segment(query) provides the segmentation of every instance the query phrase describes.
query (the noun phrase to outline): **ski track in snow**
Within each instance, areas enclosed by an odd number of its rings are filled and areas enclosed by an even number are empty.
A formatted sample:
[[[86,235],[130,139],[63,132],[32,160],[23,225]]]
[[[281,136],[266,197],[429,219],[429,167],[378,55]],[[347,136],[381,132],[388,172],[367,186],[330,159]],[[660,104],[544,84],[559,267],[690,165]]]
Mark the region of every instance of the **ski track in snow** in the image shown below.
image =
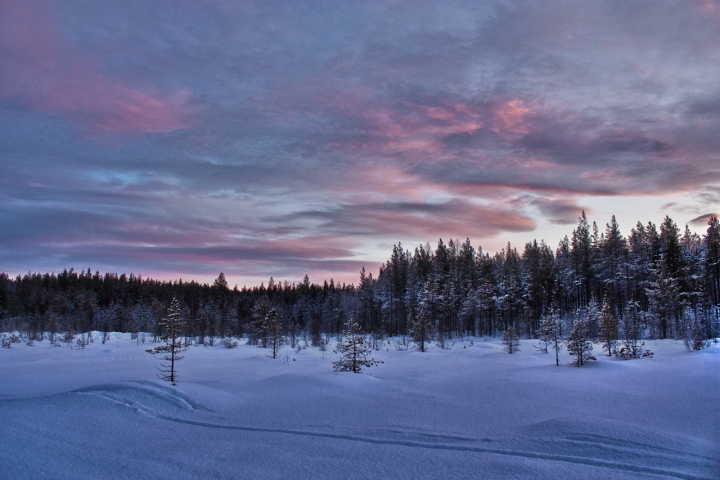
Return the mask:
[[[163,415],[155,415],[159,419],[196,426],[219,429],[234,430],[268,433],[274,433],[312,437],[328,438],[381,445],[394,445],[413,448],[419,448],[493,454],[563,462],[608,468],[624,471],[630,473],[646,473],[691,480],[708,478],[672,471],[637,465],[624,464],[589,458],[518,451],[504,450],[467,446],[392,440],[345,435],[292,430],[215,424],[182,419]]]
[[[159,413],[154,408],[136,399],[129,398],[121,392],[133,392],[141,397],[146,396],[177,408],[191,412],[213,412],[173,389],[148,382],[130,382],[126,384],[94,386],[76,390],[70,393],[96,396],[145,415],[161,420],[187,425],[205,428],[298,436],[316,438],[323,438],[378,445],[393,445],[402,447],[486,454],[544,460],[607,468],[631,474],[650,474],[689,480],[701,480],[711,478],[693,475],[677,471],[647,466],[616,462],[595,458],[516,450],[499,449],[447,443],[434,443],[343,434],[286,429],[223,424],[181,418]],[[648,454],[647,450],[662,451],[662,454],[677,454],[673,450],[654,445],[635,442],[626,442],[600,435],[578,434],[571,434],[559,439],[553,437],[554,441],[560,440],[576,444],[589,443],[603,447],[618,447],[628,450],[634,450],[632,446],[643,447],[645,450],[636,450],[636,455],[639,459]],[[444,440],[460,442],[493,442],[487,438],[479,439],[448,435],[416,433],[411,434]],[[696,466],[712,468],[712,458],[684,452],[684,457],[695,457]],[[407,435],[407,431],[385,430],[386,433]]]
[[[716,433],[720,412],[720,380],[716,374],[720,359],[716,348],[689,355],[678,342],[650,341],[657,358],[624,362],[603,358],[583,369],[555,367],[547,356],[533,353],[526,340],[524,353],[511,356],[501,352],[499,341],[483,339],[451,351],[432,348],[428,353],[384,351],[374,353],[386,363],[361,375],[331,373],[331,356],[314,350],[288,351],[294,360],[285,363],[268,359],[264,350],[252,347],[191,349],[180,369],[182,383],[174,386],[155,380],[156,361],[123,336],[113,348],[92,344],[85,349],[18,347],[1,353],[0,370],[0,462],[9,465],[10,478],[80,478],[72,468],[85,460],[82,452],[93,451],[99,460],[89,462],[84,478],[138,478],[172,470],[178,478],[232,478],[233,452],[242,452],[248,474],[260,478],[276,478],[297,470],[298,459],[306,459],[298,478],[338,478],[331,465],[348,457],[358,478],[384,478],[394,466],[402,465],[397,478],[477,477],[482,478],[535,478],[577,477],[718,479],[720,451]],[[281,453],[266,462],[263,447],[279,447]],[[165,445],[172,448],[167,460],[162,460]],[[105,474],[106,461],[116,470]],[[162,432],[177,436],[170,441]]]

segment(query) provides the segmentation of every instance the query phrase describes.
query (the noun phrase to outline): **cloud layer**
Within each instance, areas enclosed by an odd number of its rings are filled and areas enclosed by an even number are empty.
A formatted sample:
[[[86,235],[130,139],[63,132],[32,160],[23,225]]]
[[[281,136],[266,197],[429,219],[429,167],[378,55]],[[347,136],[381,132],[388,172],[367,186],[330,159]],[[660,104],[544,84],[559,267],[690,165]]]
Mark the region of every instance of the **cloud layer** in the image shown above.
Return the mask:
[[[714,2],[573,2],[545,4],[534,2],[318,2],[128,1],[121,2],[0,0],[0,257],[0,270],[15,272],[86,267],[205,278],[223,269],[242,283],[273,276],[292,279],[329,276],[353,282],[360,265],[380,262],[388,245],[470,237],[475,243],[500,242],[506,234],[545,237],[551,226],[574,224],[581,209],[593,210],[593,199],[639,195],[657,197],[657,205],[669,204],[668,197],[698,191],[699,213],[719,210],[717,190],[720,179],[720,50],[720,9]],[[636,218],[645,221],[650,212],[637,211]]]

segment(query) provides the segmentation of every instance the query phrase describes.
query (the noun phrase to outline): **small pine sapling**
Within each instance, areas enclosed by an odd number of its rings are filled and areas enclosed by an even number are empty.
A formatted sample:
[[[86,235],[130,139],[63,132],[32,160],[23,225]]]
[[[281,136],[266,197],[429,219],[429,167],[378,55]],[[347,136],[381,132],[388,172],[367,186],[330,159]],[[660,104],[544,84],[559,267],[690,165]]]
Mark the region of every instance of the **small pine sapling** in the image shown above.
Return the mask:
[[[362,367],[371,367],[383,362],[368,357],[372,351],[370,347],[365,344],[365,338],[360,332],[360,326],[351,318],[345,325],[342,342],[338,344],[337,350],[333,352],[339,354],[340,358],[333,363],[334,371],[361,373]]]
[[[238,346],[238,342],[234,337],[231,331],[226,332],[226,338],[223,338],[221,344],[227,348],[230,349],[234,348]],[[187,341],[186,344],[187,346]]]
[[[506,353],[512,354],[519,351],[519,347],[520,345],[518,336],[513,327],[511,326],[504,332],[502,338],[503,348]]]
[[[420,351],[425,352],[428,344],[434,336],[434,327],[431,321],[430,321],[422,310],[412,325],[409,334],[414,341],[420,345]]]
[[[175,370],[175,363],[183,358],[178,354],[188,349],[183,345],[182,336],[185,326],[185,322],[182,318],[180,305],[176,298],[173,298],[166,317],[158,322],[158,327],[162,330],[161,339],[165,344],[145,351],[153,355],[157,358],[168,363],[162,363],[158,369],[161,373],[157,377],[175,384],[177,373]]]
[[[688,352],[691,352],[701,350],[710,347],[712,341],[708,339],[707,329],[705,324],[702,320],[702,313],[698,314],[697,309],[690,308],[686,308],[684,312],[685,327],[683,333],[683,342]]]
[[[285,342],[285,338],[283,334],[282,319],[281,315],[273,308],[267,315],[262,325],[262,329],[265,333],[266,342],[272,349],[272,358],[276,359],[280,348]]]
[[[593,350],[592,342],[588,341],[588,327],[586,322],[581,319],[574,321],[572,330],[566,341],[567,349],[569,354],[576,357],[576,360],[572,363],[579,367],[590,360],[597,360],[590,352]]]
[[[652,358],[653,352],[644,348],[645,343],[640,341],[640,337],[643,330],[640,316],[638,312],[640,308],[639,303],[630,301],[626,307],[622,326],[622,330],[624,334],[624,341],[613,350],[613,354],[625,360],[633,358]]]
[[[609,298],[606,295],[604,302],[598,325],[600,336],[603,343],[603,350],[607,350],[607,355],[611,356],[614,348],[617,344],[616,338],[617,340],[618,321]]]

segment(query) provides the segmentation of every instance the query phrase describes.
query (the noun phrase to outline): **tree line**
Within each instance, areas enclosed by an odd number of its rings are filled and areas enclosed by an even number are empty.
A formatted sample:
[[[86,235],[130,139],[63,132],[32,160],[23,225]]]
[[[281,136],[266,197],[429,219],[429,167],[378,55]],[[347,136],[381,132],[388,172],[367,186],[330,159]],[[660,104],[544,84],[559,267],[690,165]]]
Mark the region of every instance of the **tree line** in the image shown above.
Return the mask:
[[[689,333],[704,338],[717,338],[720,324],[720,221],[712,216],[702,237],[685,227],[684,232],[667,216],[660,225],[639,223],[624,237],[614,216],[602,231],[582,213],[575,229],[553,249],[543,241],[527,242],[521,252],[511,245],[492,255],[472,246],[470,240],[439,240],[434,250],[428,243],[409,250],[398,243],[375,277],[362,268],[358,284],[311,283],[307,275],[300,283],[270,281],[254,287],[230,288],[222,272],[213,283],[163,281],[122,274],[67,270],[59,274],[30,273],[13,278],[0,273],[0,328],[4,331],[20,331],[35,339],[59,332],[78,334],[93,331],[162,334],[162,321],[173,298],[177,298],[182,311],[185,343],[215,344],[225,338],[246,337],[250,343],[267,345],[266,318],[271,311],[278,311],[284,333],[293,345],[302,337],[316,345],[324,345],[329,335],[340,335],[344,324],[354,318],[361,330],[379,337],[412,334],[418,325],[427,325],[439,342],[458,336],[496,336],[511,329],[526,338],[541,337],[543,321],[549,317],[558,318],[559,328],[570,329],[576,319],[583,319],[590,338],[601,338],[603,311],[622,322],[630,318],[637,331],[650,338],[685,338]]]

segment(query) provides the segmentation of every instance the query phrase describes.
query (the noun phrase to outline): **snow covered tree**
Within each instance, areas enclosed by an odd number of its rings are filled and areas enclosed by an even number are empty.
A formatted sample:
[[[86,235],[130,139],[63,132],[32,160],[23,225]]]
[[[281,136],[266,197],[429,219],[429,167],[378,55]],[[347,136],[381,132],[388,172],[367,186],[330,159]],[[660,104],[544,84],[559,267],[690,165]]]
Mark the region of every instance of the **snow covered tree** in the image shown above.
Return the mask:
[[[158,375],[161,379],[175,383],[177,374],[175,370],[175,362],[184,358],[178,354],[188,349],[183,346],[182,337],[183,331],[185,327],[185,322],[182,318],[181,309],[177,298],[173,298],[167,314],[157,325],[161,330],[161,339],[165,344],[145,351],[154,355],[161,360],[169,363],[162,363],[158,369],[162,372]]]
[[[506,353],[512,354],[519,351],[519,338],[517,334],[511,325],[508,329],[503,332],[502,341],[504,346],[503,348]]]
[[[55,314],[51,312],[47,312],[46,326],[48,333],[48,337],[52,345],[56,345],[57,335],[59,327],[57,318]]]
[[[272,349],[272,358],[276,359],[279,349],[285,341],[282,324],[283,320],[280,314],[273,308],[267,315],[262,325],[262,329],[265,333],[267,339],[267,343]]]
[[[366,345],[364,336],[360,332],[360,326],[351,318],[345,325],[342,342],[334,352],[340,355],[339,359],[333,363],[335,371],[361,373],[362,367],[371,367],[383,362],[381,362],[368,357],[371,352],[371,348]]]
[[[590,339],[596,340],[599,332],[599,322],[601,311],[600,305],[593,296],[590,300],[586,308],[581,310],[581,317],[583,320],[586,330],[586,336]]]
[[[609,296],[606,296],[604,302],[603,308],[601,313],[598,327],[603,344],[603,349],[608,351],[608,356],[612,356],[612,351],[616,344],[618,325],[618,320],[613,310]]]
[[[720,304],[720,222],[717,216],[713,214],[708,221],[708,228],[703,238],[703,244],[705,248],[704,265],[704,277],[707,285],[706,289],[708,296],[709,303],[716,305]]]
[[[416,343],[419,343],[421,352],[426,352],[426,344],[429,343],[434,336],[434,327],[431,321],[426,316],[424,311],[421,312],[413,323],[409,332],[410,335]]]
[[[697,309],[686,308],[684,313],[685,319],[685,328],[683,334],[683,341],[686,348],[689,352],[695,351],[707,348],[711,345],[711,341],[707,339],[705,326],[702,317],[703,317],[702,312],[698,312]]]
[[[656,281],[650,283],[650,288],[646,288],[646,294],[649,300],[649,310],[654,321],[654,327],[662,340],[668,337],[668,327],[672,325],[671,319],[676,315],[680,301],[680,288],[678,280],[668,275],[669,271],[663,258],[659,263],[659,267],[657,271]]]
[[[579,319],[574,321],[572,330],[566,341],[567,349],[569,354],[576,357],[576,359],[573,363],[579,367],[590,360],[597,360],[590,352],[593,350],[592,343],[588,339],[588,329],[586,321]]]
[[[549,315],[546,315],[541,318],[540,327],[537,332],[541,342],[542,342],[538,350],[548,353],[548,348],[549,346],[555,351],[556,363],[559,367],[559,350],[562,348],[563,342],[561,335],[561,327],[560,318],[554,308]]]
[[[639,341],[643,330],[641,318],[638,312],[639,308],[639,303],[630,301],[627,305],[625,309],[622,327],[624,338],[622,345],[616,347],[612,352],[617,356],[623,359],[652,357],[654,353],[644,348],[644,342]]]
[[[248,326],[250,344],[257,345],[262,342],[263,349],[267,347],[267,333],[264,329],[263,325],[268,313],[273,309],[273,305],[267,296],[263,295],[255,304],[252,311],[252,318],[253,320]]]

